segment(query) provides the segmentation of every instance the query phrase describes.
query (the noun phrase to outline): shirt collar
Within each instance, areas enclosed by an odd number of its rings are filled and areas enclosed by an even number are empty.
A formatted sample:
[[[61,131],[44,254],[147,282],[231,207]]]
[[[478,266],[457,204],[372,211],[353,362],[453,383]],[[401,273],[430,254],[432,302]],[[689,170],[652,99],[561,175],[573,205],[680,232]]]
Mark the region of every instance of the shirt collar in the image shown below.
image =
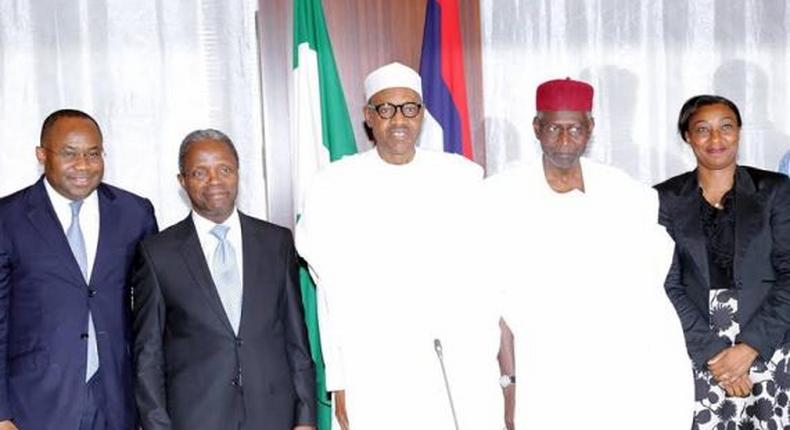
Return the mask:
[[[395,171],[401,171],[414,166],[418,164],[422,157],[420,148],[415,147],[415,154],[411,161],[407,163],[403,164],[393,164],[389,163],[382,158],[375,147],[374,147],[369,150],[371,156],[377,160],[377,164],[384,167],[385,169],[389,169]]]
[[[191,216],[196,229],[200,234],[209,234],[212,228],[214,228],[218,224],[202,216],[193,210]],[[222,224],[228,226],[232,231],[237,228],[240,232],[240,221],[237,209],[235,207],[231,214]]]

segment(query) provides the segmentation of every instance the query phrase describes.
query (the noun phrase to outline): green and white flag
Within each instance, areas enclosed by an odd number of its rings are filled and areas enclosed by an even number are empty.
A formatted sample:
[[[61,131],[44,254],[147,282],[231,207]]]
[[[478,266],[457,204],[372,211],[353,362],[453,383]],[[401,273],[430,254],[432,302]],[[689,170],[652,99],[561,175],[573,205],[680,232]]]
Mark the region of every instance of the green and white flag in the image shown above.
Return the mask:
[[[294,0],[293,79],[293,92],[291,119],[292,157],[292,184],[296,216],[301,212],[306,188],[318,170],[343,156],[356,153],[356,146],[343,91],[337,70],[320,0]],[[331,402],[326,392],[324,367],[321,352],[317,317],[315,288],[306,267],[301,267],[300,277],[307,329],[316,370],[318,430],[330,430],[332,423],[332,411]]]

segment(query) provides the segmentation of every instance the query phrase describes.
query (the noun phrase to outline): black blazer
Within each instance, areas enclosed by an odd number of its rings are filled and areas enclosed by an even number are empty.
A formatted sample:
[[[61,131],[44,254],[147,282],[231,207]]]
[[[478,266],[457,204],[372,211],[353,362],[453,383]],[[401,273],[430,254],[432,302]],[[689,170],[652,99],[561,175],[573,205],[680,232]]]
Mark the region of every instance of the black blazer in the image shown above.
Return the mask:
[[[191,216],[143,242],[139,248],[133,281],[134,295],[134,354],[136,361],[135,391],[143,429],[224,429],[291,430],[294,425],[315,425],[315,390],[314,373],[303,318],[296,257],[290,230],[240,214],[243,254],[243,293],[242,314],[238,338],[234,333],[212,280]]]
[[[790,340],[790,179],[784,175],[739,165],[735,178],[735,225],[734,280],[739,300],[737,317],[741,328],[735,342],[743,342],[755,348],[763,359],[770,359],[778,347]],[[660,223],[666,227],[676,244],[673,262],[665,283],[667,293],[680,317],[685,335],[688,352],[697,367],[703,368],[714,355],[728,346],[709,326],[709,272],[706,244],[699,213],[697,170],[672,178],[656,186],[660,199]]]

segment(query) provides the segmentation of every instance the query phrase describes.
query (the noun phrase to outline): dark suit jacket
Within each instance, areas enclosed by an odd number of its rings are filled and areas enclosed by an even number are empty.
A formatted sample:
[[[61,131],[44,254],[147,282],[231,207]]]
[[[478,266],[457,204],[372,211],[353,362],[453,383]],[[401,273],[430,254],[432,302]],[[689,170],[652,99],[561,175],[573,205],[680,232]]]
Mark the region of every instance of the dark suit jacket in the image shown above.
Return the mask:
[[[242,313],[238,338],[234,333],[216,290],[191,217],[144,241],[139,249],[134,278],[134,318],[136,373],[135,388],[143,429],[212,429],[289,430],[296,424],[315,424],[315,380],[303,319],[296,255],[290,230],[240,214],[243,254],[243,294]]]
[[[754,347],[764,359],[770,359],[777,347],[790,340],[790,180],[784,175],[739,165],[735,180],[735,226],[734,279],[739,298],[737,315],[740,325],[740,333],[735,340]],[[699,214],[699,194],[696,170],[672,178],[656,186],[660,197],[660,220],[676,243],[674,259],[665,284],[667,292],[679,315],[685,334],[688,351],[696,366],[703,368],[714,355],[729,345],[715,334],[709,324],[709,272],[706,243]]]
[[[84,407],[86,359],[86,340],[80,336],[87,331],[89,308],[95,325],[110,429],[136,429],[136,417],[132,387],[129,282],[135,247],[141,239],[157,230],[152,206],[149,201],[103,183],[97,188],[101,228],[89,286],[85,281],[69,247],[65,234],[46,192],[42,178],[33,185],[0,200],[0,419],[13,418],[20,429],[78,429]]]

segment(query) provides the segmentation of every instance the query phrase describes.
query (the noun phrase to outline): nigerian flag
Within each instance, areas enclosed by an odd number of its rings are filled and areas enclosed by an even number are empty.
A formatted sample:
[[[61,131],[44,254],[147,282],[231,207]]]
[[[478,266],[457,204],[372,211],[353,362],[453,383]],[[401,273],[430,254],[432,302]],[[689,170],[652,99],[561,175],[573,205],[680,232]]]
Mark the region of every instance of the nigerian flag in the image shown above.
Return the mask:
[[[332,161],[357,151],[350,119],[336,66],[320,0],[294,0],[293,77],[293,92],[291,119],[293,189],[295,210],[297,217],[301,210],[306,188],[317,171]],[[305,317],[314,363],[316,367],[318,430],[327,430],[331,428],[332,420],[331,402],[325,390],[325,378],[316,311],[316,300],[315,287],[304,264],[300,271],[301,289],[304,303]]]

